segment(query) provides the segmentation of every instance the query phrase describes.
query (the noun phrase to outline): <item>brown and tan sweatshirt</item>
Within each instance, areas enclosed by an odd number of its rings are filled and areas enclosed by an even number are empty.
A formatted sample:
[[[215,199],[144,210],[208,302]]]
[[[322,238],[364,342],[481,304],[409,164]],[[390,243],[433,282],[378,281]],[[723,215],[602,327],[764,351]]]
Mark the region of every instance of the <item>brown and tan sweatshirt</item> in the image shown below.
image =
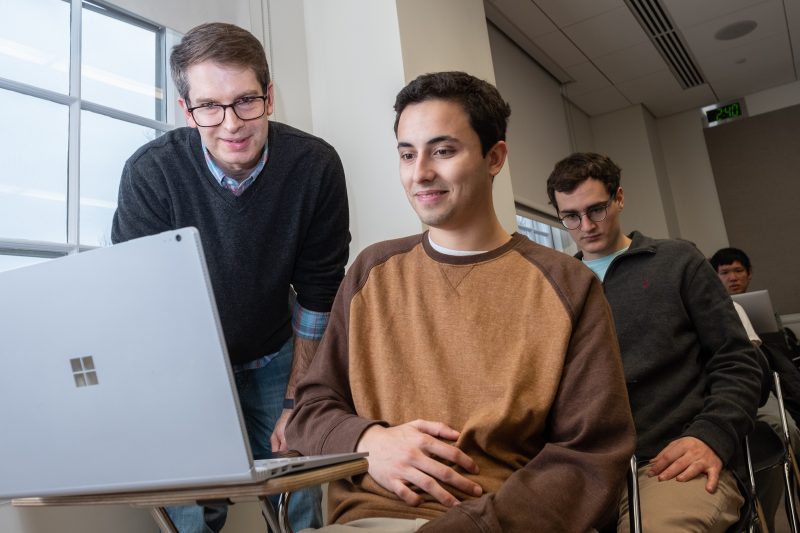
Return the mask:
[[[461,432],[456,445],[481,467],[478,475],[460,472],[482,486],[485,495],[474,499],[449,488],[463,503],[450,510],[432,500],[412,508],[380,486],[368,475],[330,484],[330,519],[342,523],[365,517],[430,518],[423,531],[587,531],[611,512],[636,442],[612,317],[598,279],[575,259],[536,244],[518,234],[497,250],[464,258],[440,254],[430,246],[427,233],[372,245],[355,260],[337,294],[326,334],[310,368],[297,390],[295,410],[287,428],[288,445],[306,454],[354,451],[361,435],[371,424],[398,425],[417,419],[440,421]]]

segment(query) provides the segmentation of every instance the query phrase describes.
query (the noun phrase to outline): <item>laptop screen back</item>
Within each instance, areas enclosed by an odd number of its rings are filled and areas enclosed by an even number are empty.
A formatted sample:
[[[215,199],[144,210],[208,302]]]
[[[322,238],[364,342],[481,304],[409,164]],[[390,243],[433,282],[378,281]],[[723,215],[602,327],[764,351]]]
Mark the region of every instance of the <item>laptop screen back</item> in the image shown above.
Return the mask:
[[[768,333],[775,332],[779,330],[774,311],[769,294],[768,290],[759,290],[740,294],[732,295],[732,299],[743,307],[756,333]]]
[[[250,477],[251,458],[228,359],[197,230],[184,228],[15,270],[0,273],[0,336],[3,346],[3,369],[0,373],[0,425],[3,429],[0,447],[0,497],[33,496],[143,489],[239,481]]]

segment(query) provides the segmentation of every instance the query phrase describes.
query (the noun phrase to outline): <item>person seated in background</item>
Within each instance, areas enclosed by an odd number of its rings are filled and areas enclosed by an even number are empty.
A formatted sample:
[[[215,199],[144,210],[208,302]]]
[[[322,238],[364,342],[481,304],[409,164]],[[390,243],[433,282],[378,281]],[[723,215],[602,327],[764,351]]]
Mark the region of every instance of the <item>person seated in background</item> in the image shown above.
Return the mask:
[[[736,308],[752,342],[760,349],[767,364],[767,370],[778,372],[783,393],[790,444],[794,451],[800,450],[800,432],[795,421],[800,414],[800,373],[787,354],[782,348],[781,343],[776,346],[774,341],[766,345],[752,327],[743,307],[734,302]],[[741,294],[747,292],[752,276],[752,267],[750,259],[742,249],[730,247],[718,250],[709,260],[730,295]],[[757,475],[756,484],[758,496],[763,505],[768,527],[771,532],[774,528],[774,517],[784,493],[783,474],[778,470],[768,470]],[[781,419],[779,403],[774,393],[769,392],[765,403],[757,410],[757,419],[765,422],[779,435],[783,435],[783,425]],[[772,375],[767,375],[766,384],[770,389],[772,385]]]
[[[741,249],[729,247],[718,250],[709,260],[729,294],[740,294],[746,292],[752,277],[752,269],[749,257]]]
[[[422,234],[374,244],[361,253],[349,270],[334,303],[329,326],[307,374],[297,388],[295,409],[286,427],[289,445],[305,454],[369,451],[369,474],[329,484],[330,531],[413,531],[472,532],[587,531],[607,516],[626,471],[635,440],[612,317],[598,280],[574,259],[504,230],[493,208],[492,182],[507,158],[505,135],[510,109],[493,85],[462,72],[444,72],[421,75],[399,92],[394,108],[401,181],[413,210],[430,229]]]
[[[682,533],[688,531],[723,532],[737,521],[744,500],[731,469],[745,465],[740,448],[746,434],[752,430],[761,390],[761,372],[754,347],[750,343],[729,298],[704,256],[688,241],[650,238],[636,231],[626,236],[621,227],[621,215],[626,199],[620,183],[621,170],[609,157],[593,153],[574,153],[556,164],[547,181],[549,201],[581,251],[577,255],[601,280],[615,320],[638,440],[636,454],[644,462],[638,472],[643,530]],[[620,489],[618,531],[629,530],[627,491]]]
[[[721,248],[709,260],[727,289],[730,295],[741,294],[747,292],[753,273],[751,261],[745,252],[737,248]],[[767,343],[783,352],[791,358],[800,358],[800,346],[796,335],[790,328],[781,327],[781,335],[769,335]],[[781,324],[780,316],[776,313],[776,321]]]
[[[791,416],[790,427],[793,447],[797,450],[800,445],[800,436],[797,432],[795,421],[800,419],[800,372],[792,359],[800,355],[793,346],[788,328],[782,328],[781,333],[759,332],[758,344],[768,361],[770,368],[780,374],[786,407]],[[752,276],[753,269],[750,258],[745,252],[737,248],[724,248],[717,251],[709,260],[729,293],[733,295],[747,292]],[[759,411],[759,418],[768,417],[767,421],[778,431],[779,425],[777,401],[773,395]],[[745,311],[739,306],[736,311],[746,315]],[[780,328],[780,318],[776,313],[776,318]]]

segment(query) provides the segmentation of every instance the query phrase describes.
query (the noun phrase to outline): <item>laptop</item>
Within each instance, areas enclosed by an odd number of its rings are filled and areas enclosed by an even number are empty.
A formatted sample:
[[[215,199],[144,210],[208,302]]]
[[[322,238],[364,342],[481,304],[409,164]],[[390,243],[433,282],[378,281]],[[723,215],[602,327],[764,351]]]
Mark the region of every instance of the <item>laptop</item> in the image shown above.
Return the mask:
[[[0,379],[0,498],[100,493],[254,482],[300,470],[352,460],[367,455],[355,453],[260,461],[253,460],[197,229],[185,228],[0,273],[0,341],[2,348]]]
[[[779,331],[779,328],[768,290],[760,290],[732,295],[732,299],[744,308],[751,323],[756,333],[770,333]]]

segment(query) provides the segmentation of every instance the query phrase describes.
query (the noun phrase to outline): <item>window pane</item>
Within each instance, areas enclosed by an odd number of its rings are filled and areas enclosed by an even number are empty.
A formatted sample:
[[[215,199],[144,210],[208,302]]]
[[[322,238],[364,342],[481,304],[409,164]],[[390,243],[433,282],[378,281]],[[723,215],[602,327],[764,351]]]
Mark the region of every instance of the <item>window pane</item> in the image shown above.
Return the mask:
[[[49,260],[46,258],[9,255],[4,255],[0,254],[0,272],[30,265]]]
[[[564,252],[570,255],[574,255],[578,250],[577,246],[572,239],[568,231],[558,226],[548,224],[529,218],[525,216],[517,215],[518,232],[539,244]]]
[[[0,17],[0,76],[14,80],[65,94],[69,93],[70,11],[70,4],[61,0],[2,1],[2,17]]]
[[[160,107],[164,92],[157,82],[156,32],[94,11],[84,5],[82,23],[82,77],[81,94],[83,99],[153,119],[159,119],[157,111]]]
[[[5,120],[0,129],[0,159],[3,163],[3,170],[0,174],[0,239],[5,238],[66,242],[66,221],[68,110],[66,106],[0,89],[0,98],[4,104]],[[22,125],[37,125],[33,130]]]
[[[110,233],[113,215],[116,208],[118,187],[122,169],[125,162],[137,148],[156,137],[156,130],[125,122],[83,110],[81,117],[81,157],[80,240],[80,244],[94,246],[106,246],[111,244]]]

